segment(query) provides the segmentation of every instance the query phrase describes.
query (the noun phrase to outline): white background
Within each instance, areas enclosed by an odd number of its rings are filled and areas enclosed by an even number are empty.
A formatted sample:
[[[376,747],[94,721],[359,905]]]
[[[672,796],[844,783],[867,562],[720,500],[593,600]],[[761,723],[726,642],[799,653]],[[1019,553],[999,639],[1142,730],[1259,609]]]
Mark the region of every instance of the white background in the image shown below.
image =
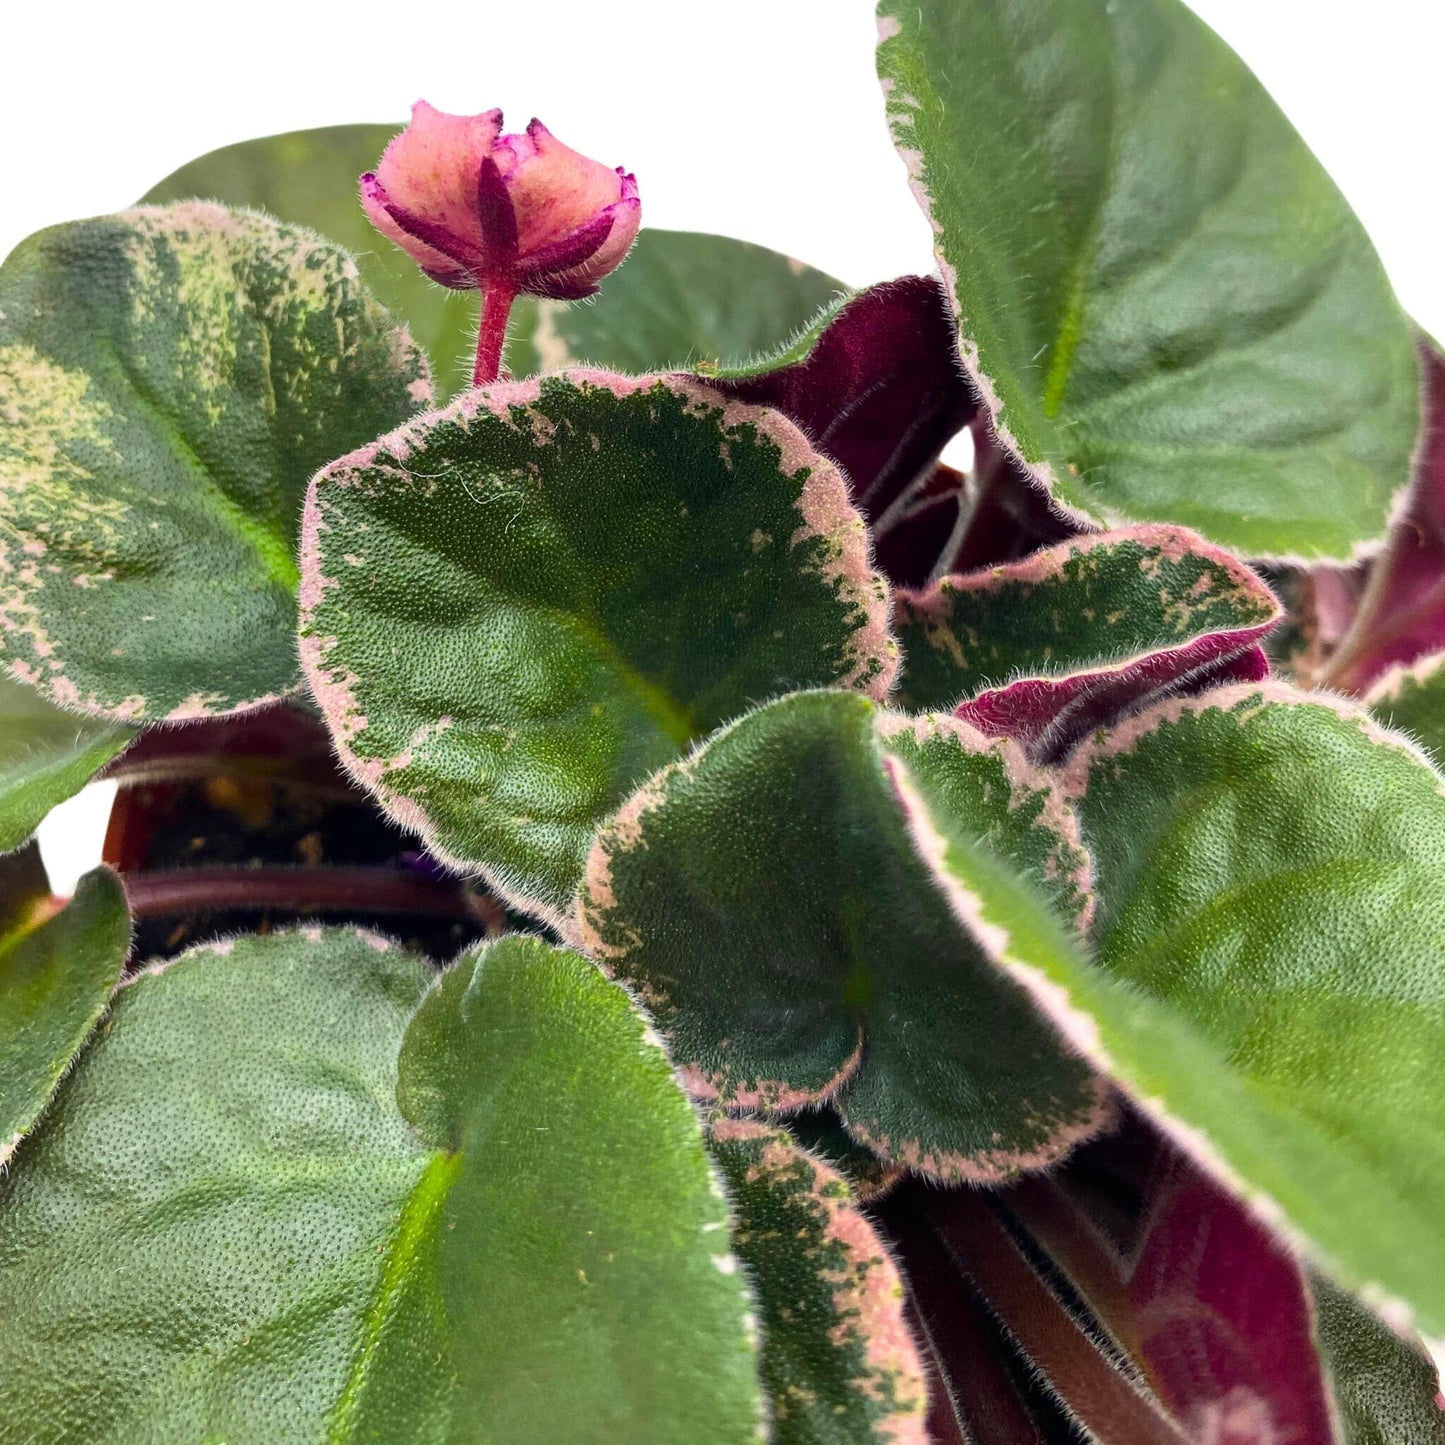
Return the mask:
[[[514,129],[536,113],[568,144],[637,173],[647,225],[728,233],[767,244],[858,285],[932,267],[928,230],[912,201],[887,134],[873,68],[874,24],[870,0],[393,0],[390,4],[305,0],[15,1],[4,13],[4,81],[0,88],[0,254],[46,223],[123,208],[176,166],[216,146],[262,134],[351,121],[401,119],[419,95],[444,109],[472,113],[500,103]],[[1193,0],[1194,8],[1245,57],[1322,159],[1369,228],[1404,303],[1427,328],[1445,337],[1445,186],[1442,182],[1441,80],[1445,64],[1445,4],[1423,0]],[[94,858],[105,798],[76,799],[41,835],[59,892]]]

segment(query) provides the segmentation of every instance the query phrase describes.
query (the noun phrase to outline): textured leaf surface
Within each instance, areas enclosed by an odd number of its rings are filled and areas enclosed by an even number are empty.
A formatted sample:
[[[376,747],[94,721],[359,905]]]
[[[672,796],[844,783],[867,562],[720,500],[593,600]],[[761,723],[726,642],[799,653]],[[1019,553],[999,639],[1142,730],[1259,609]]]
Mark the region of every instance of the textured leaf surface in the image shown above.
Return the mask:
[[[346,1439],[473,1441],[481,1434],[498,1441],[746,1442],[755,1438],[762,1411],[745,1280],[728,1251],[727,1208],[711,1174],[698,1123],[662,1051],[625,994],[580,957],[531,939],[510,938],[463,957],[432,990],[408,1029],[401,1053],[398,1095],[402,1110],[435,1155],[412,1196],[390,1259],[395,1290],[358,1352],[333,1426]]]
[[[306,480],[318,466],[404,419],[430,396],[424,361],[360,284],[352,261],[314,236],[255,215],[199,204],[147,209],[48,229],[22,242],[0,270],[0,594],[0,658],[62,706],[121,720],[183,719],[239,709],[294,688],[295,546]]]
[[[1127,995],[1091,988],[1100,1041],[1119,1072],[1145,1097],[1200,1133],[1184,1138],[1249,1193],[1268,1196],[1271,1216],[1306,1237],[1343,1282],[1412,1304],[1431,1331],[1445,1323],[1445,1250],[1437,1224],[1445,1178],[1445,1143],[1436,1125],[1445,1107],[1439,1060],[1445,1040],[1445,985],[1438,962],[1445,942],[1445,800],[1440,779],[1410,747],[1343,702],[1266,683],[1163,704],[1087,744],[1069,761],[1068,778],[1095,862],[1099,902],[1095,939],[1099,967],[1130,990]]]
[[[843,288],[831,278],[763,247],[707,234],[643,230],[623,270],[613,274],[597,301],[577,307],[522,298],[516,307],[505,361],[518,376],[582,361],[625,371],[660,370],[722,361],[741,362],[775,350]],[[398,318],[403,318],[434,365],[441,400],[469,384],[477,321],[475,297],[429,284],[409,259],[377,235],[365,218],[358,201],[358,176],[374,166],[400,125],[353,125],[294,132],[228,146],[198,158],[158,183],[144,199],[156,203],[199,197],[264,209],[283,220],[315,229],[355,253],[362,280]]]
[[[987,740],[949,719],[882,719],[864,698],[809,692],[767,706],[709,740],[704,749],[648,781],[598,837],[580,896],[583,935],[607,968],[637,987],[700,1091],[737,1105],[791,1106],[830,1097],[852,1130],[886,1158],[948,1178],[993,1180],[1053,1161],[1102,1121],[1100,1093],[1087,1068],[1061,1048],[1003,969],[1069,945],[1040,895],[1012,877],[1005,860],[1040,880],[1070,919],[1088,907],[1077,888],[1083,862],[1067,815],[1011,743]],[[931,834],[945,808],[957,842],[949,849]],[[928,788],[928,813],[911,790]]]
[[[1429,752],[1438,767],[1445,767],[1445,652],[1423,658],[1411,667],[1394,668],[1382,675],[1366,699],[1375,715],[1388,725],[1407,734]]]
[[[0,853],[17,847],[30,837],[52,808],[79,792],[96,772],[127,746],[135,735],[130,729],[58,709],[46,701],[35,688],[0,675]]]
[[[980,385],[1002,437],[1065,508],[1110,525],[1129,520],[1177,521],[1250,555],[1340,556],[1383,532],[1391,498],[1406,484],[1418,420],[1418,382],[1410,332],[1365,234],[1320,166],[1245,66],[1177,0],[882,0],[879,62],[893,134],[936,233],[936,252],[959,319],[965,363]]]
[[[356,1344],[385,1303],[386,1240],[404,1224],[403,1210],[427,1158],[396,1109],[393,1090],[400,1033],[427,980],[422,964],[352,932],[289,934],[192,950],[156,976],[143,974],[117,994],[105,1027],[78,1064],[0,1188],[0,1417],[17,1437],[36,1442],[157,1438],[246,1441],[325,1438],[324,1420],[348,1376]]]
[[[760,1407],[744,1280],[727,1259],[726,1211],[690,1108],[629,1000],[578,957],[516,939],[464,960],[419,1004],[432,974],[421,962],[368,932],[314,928],[199,947],[119,991],[109,1017],[0,1186],[0,1418],[24,1440],[430,1441],[569,1439],[751,1441]]]
[[[1441,1409],[1437,1371],[1423,1350],[1399,1337],[1346,1292],[1318,1275],[1312,1282],[1321,1352],[1330,1370],[1348,1445],[1441,1445],[1445,1440],[1445,1412]]]
[[[25,1133],[31,1128],[97,1022],[119,978],[129,942],[130,923],[119,879],[103,868],[83,876],[69,904],[53,899],[31,857],[23,852],[0,860],[0,1007],[0,1166],[4,1165]]]
[[[1072,540],[1013,564],[946,578],[926,592],[902,591],[895,596],[895,625],[904,656],[897,701],[913,709],[959,706],[958,715],[990,735],[1010,735],[1046,759],[1110,718],[1200,675],[1207,675],[1245,656],[1280,615],[1279,604],[1249,568],[1196,535],[1180,528],[1148,525]]]
[[[753,1122],[723,1119],[712,1126],[711,1145],[727,1183],[735,1217],[733,1244],[757,1294],[763,1342],[760,1368],[772,1402],[770,1439],[781,1445],[826,1445],[883,1440],[922,1442],[926,1391],[920,1363],[903,1316],[903,1288],[892,1260],[856,1206],[845,1179],[824,1162],[800,1148],[787,1131]]]
[[[839,474],[778,414],[729,402],[691,382],[578,372],[530,383],[504,384],[469,396],[325,470],[312,487],[303,552],[303,660],[347,764],[400,822],[421,832],[435,852],[469,867],[479,866],[523,906],[557,920],[570,902],[593,829],[646,775],[755,702],[794,688],[838,682],[879,695],[890,685],[897,649],[886,633],[886,586],[868,568],[864,530]]]

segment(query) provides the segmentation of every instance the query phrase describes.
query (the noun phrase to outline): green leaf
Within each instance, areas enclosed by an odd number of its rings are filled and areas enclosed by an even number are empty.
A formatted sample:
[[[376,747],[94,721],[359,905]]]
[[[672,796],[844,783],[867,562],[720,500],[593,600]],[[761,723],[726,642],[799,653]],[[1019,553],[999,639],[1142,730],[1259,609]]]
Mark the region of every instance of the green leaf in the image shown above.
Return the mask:
[[[1343,1419],[1346,1445],[1441,1445],[1445,1440],[1445,1414],[1438,1403],[1439,1383],[1435,1367],[1420,1347],[1399,1337],[1346,1292],[1319,1275],[1311,1281],[1316,1313],[1320,1350],[1331,1376],[1336,1402]]]
[[[23,853],[0,859],[0,1107],[0,1166],[4,1165],[44,1109],[59,1082],[93,1030],[118,982],[129,944],[130,920],[120,882],[107,868],[85,874],[68,905],[53,899],[31,857]]]
[[[0,675],[0,853],[21,846],[54,807],[79,792],[104,765],[126,748],[136,735],[132,730],[54,708],[33,688]]]
[[[798,332],[816,329],[819,312],[846,289],[831,277],[766,248],[730,238],[700,233],[643,230],[625,264],[604,282],[600,297],[584,305],[522,297],[515,311],[506,360],[518,376],[583,363],[629,373],[670,370],[731,371],[767,357],[772,365]]]
[[[1438,766],[1445,766],[1445,653],[1437,653],[1426,657],[1408,667],[1396,667],[1385,673],[1370,691],[1366,700],[1374,714],[1388,725],[1408,735],[1430,753]]]
[[[1202,668],[1219,665],[1256,642],[1281,614],[1278,602],[1250,568],[1182,528],[1150,525],[1074,539],[1016,562],[942,580],[922,593],[902,589],[895,597],[895,626],[905,657],[896,701],[910,709],[943,708],[991,690],[993,711],[1001,721],[1022,723],[1029,736],[1058,730],[1062,710],[1075,715],[1128,705]]]
[[[0,1187],[0,1419],[26,1441],[230,1440],[516,1441],[543,1439],[735,1442],[755,1439],[760,1409],[744,1281],[727,1256],[726,1213],[692,1112],[628,998],[577,957],[515,939],[468,957],[424,998],[430,970],[385,940],[360,930],[311,928],[199,947],[128,984]]]
[[[763,247],[707,234],[643,230],[625,266],[609,278],[599,299],[580,307],[522,297],[515,309],[506,359],[513,374],[524,375],[583,361],[618,370],[642,372],[741,361],[775,350],[842,289],[839,282]],[[362,279],[396,316],[404,319],[435,367],[439,399],[446,400],[469,383],[477,325],[477,298],[430,284],[411,260],[379,236],[368,223],[358,201],[358,177],[373,168],[400,125],[352,125],[288,133],[224,147],[187,164],[147,192],[146,202],[158,203],[200,197],[263,210],[326,235],[355,254]]]
[[[799,687],[838,682],[879,696],[890,684],[897,651],[886,631],[886,586],[868,567],[864,530],[839,473],[778,414],[728,402],[686,380],[579,372],[479,391],[321,472],[307,507],[301,656],[345,762],[399,822],[420,832],[434,851],[468,869],[479,868],[518,905],[557,922],[570,902],[594,828],[643,777],[758,700]]]
[[[403,1111],[434,1154],[429,1171],[438,1198],[414,1194],[412,1209],[428,1209],[427,1234],[396,1310],[370,1335],[333,1422],[346,1439],[398,1440],[397,1421],[411,1417],[419,1365],[425,1367],[447,1428],[418,1438],[471,1441],[482,1423],[486,1439],[739,1443],[756,1438],[761,1410],[745,1280],[728,1251],[726,1205],[713,1180],[697,1121],[662,1051],[627,996],[578,955],[515,936],[467,955],[435,985],[408,1029],[401,1053],[398,1097]]]
[[[1182,1141],[1295,1238],[1303,1235],[1330,1272],[1374,1302],[1409,1301],[1430,1331],[1445,1327],[1445,1246],[1437,1223],[1445,1176],[1445,1083],[1438,1064],[1445,1041],[1445,787],[1416,751],[1343,701],[1265,683],[1162,704],[1086,744],[1070,760],[1066,776],[1097,866],[1097,964],[1123,992],[1080,977],[1070,990],[1096,1022],[1072,1020],[1097,1057],[1182,1131]]]
[[[20,1438],[38,1442],[166,1439],[256,1441],[323,1437],[322,1424],[345,1379],[357,1343],[380,1304],[388,1266],[384,1251],[427,1159],[396,1109],[393,1095],[397,1044],[428,976],[420,962],[350,930],[251,938],[196,949],[119,990],[102,1033],[81,1058],[0,1189],[0,1419]]]
[[[294,688],[295,544],[305,483],[316,467],[409,416],[430,394],[423,361],[358,282],[350,259],[308,234],[252,214],[195,204],[167,209],[147,209],[51,228],[24,241],[0,268],[0,409],[10,420],[0,437],[0,650],[12,671],[63,706],[117,720],[178,720],[245,708]]]
[[[582,935],[604,966],[635,986],[666,1033],[694,1091],[741,1107],[791,1107],[830,1098],[853,1133],[885,1158],[944,1178],[991,1182],[1053,1162],[1101,1123],[1106,1111],[1099,1080],[1062,1047],[1008,974],[1015,966],[1034,967],[1069,943],[1045,898],[1070,919],[1082,918],[1089,904],[1076,887],[1084,863],[1069,814],[1012,742],[990,741],[951,719],[882,716],[864,699],[838,693],[802,693],[761,708],[650,780],[600,833],[579,898]]]
[[[1000,436],[1065,510],[1112,525],[1133,519],[1180,522],[1249,555],[1343,556],[1384,530],[1393,495],[1407,484],[1419,418],[1419,375],[1410,332],[1367,237],[1327,175],[1246,67],[1178,0],[882,0],[878,64],[893,134],[936,235],[936,252],[959,318],[964,362],[991,407]]]
[[[763,1338],[761,1372],[772,1402],[770,1439],[777,1445],[829,1445],[920,1438],[927,1393],[921,1366],[904,1319],[904,1289],[890,1256],[856,1206],[844,1178],[820,1159],[801,1149],[786,1130],[753,1122],[723,1119],[711,1127],[711,1147],[727,1181],[736,1219],[732,1240],[758,1298]]]

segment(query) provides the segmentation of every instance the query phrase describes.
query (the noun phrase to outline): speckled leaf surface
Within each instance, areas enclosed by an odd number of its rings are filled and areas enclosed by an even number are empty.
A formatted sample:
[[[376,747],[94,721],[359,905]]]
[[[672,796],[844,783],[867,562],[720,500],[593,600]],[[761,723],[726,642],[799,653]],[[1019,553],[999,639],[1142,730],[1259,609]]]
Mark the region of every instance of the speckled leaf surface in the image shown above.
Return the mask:
[[[199,203],[172,208],[148,208],[47,229],[23,242],[0,268],[0,616],[0,659],[62,706],[118,720],[180,719],[233,711],[293,689],[298,681],[294,652],[295,547],[306,480],[318,466],[404,419],[430,396],[424,361],[357,279],[353,262],[317,237],[255,215]]]
[[[1392,497],[1406,485],[1418,422],[1418,376],[1410,331],[1365,233],[1326,174],[1247,68],[1178,0],[882,0],[878,60],[892,132],[935,233],[936,252],[958,316],[964,360],[991,408],[1001,437],[1065,509],[1097,522],[1174,521],[1249,555],[1340,556],[1383,533]]]
[[[4,1165],[35,1122],[100,1017],[119,978],[129,942],[130,922],[119,879],[106,868],[84,875],[69,903],[53,899],[33,858],[22,852],[0,860],[0,1116],[0,1167]]]
[[[710,1145],[726,1181],[734,1215],[733,1244],[757,1298],[762,1339],[761,1372],[772,1404],[770,1439],[778,1445],[861,1445],[874,1441],[923,1442],[926,1389],[921,1365],[904,1318],[904,1289],[892,1260],[856,1204],[846,1180],[824,1161],[801,1148],[786,1130],[751,1121],[721,1119],[711,1128]]]
[[[521,298],[514,310],[506,363],[518,377],[585,361],[611,369],[642,372],[750,360],[778,349],[843,287],[832,278],[766,248],[720,236],[644,229],[623,268],[614,274],[596,301],[580,307]],[[477,323],[476,298],[429,284],[411,260],[375,233],[358,203],[358,176],[373,169],[399,125],[350,125],[295,132],[244,142],[208,153],[161,180],[144,199],[157,204],[198,197],[263,209],[282,219],[317,231],[354,253],[363,281],[397,317],[403,319],[433,364],[438,396],[444,401],[469,384]]]
[[[895,595],[893,616],[904,657],[896,701],[911,709],[958,707],[958,715],[989,734],[1014,736],[1036,754],[1049,758],[1093,728],[1196,676],[1212,673],[1249,653],[1280,616],[1280,605],[1255,573],[1227,553],[1187,530],[1155,524],[1079,538],[1033,554],[1023,561],[947,578],[925,591],[902,590]]]
[[[729,1251],[727,1206],[713,1178],[698,1122],[661,1049],[627,995],[578,955],[515,936],[466,955],[435,984],[407,1030],[400,1057],[397,1100],[432,1155],[403,1220],[409,1244],[392,1254],[394,1291],[352,1366],[352,1387],[334,1412],[332,1428],[345,1440],[469,1442],[559,1440],[741,1445],[756,1438],[763,1412],[746,1280]]]
[[[865,532],[838,472],[780,415],[723,400],[695,382],[576,372],[478,391],[322,471],[308,499],[304,546],[302,660],[346,763],[397,820],[421,833],[435,853],[485,874],[521,905],[555,921],[569,905],[594,828],[644,777],[751,704],[795,688],[838,683],[880,696],[891,683],[897,651],[886,630],[886,585],[868,569]]]
[[[666,1034],[694,1090],[737,1106],[788,1107],[830,1098],[852,1131],[885,1158],[946,1178],[991,1182],[1058,1158],[1106,1117],[1098,1079],[1063,1048],[1006,971],[1017,957],[1032,963],[1069,942],[1042,894],[1015,876],[1016,868],[1038,879],[1066,919],[1081,919],[1089,906],[1079,887],[1085,865],[1066,810],[1010,742],[988,740],[948,718],[909,722],[846,693],[798,693],[751,714],[648,782],[601,831],[579,897],[582,936],[605,967],[635,987]],[[946,808],[957,839],[947,858],[930,821]]]
[[[1445,797],[1439,775],[1404,741],[1346,702],[1269,683],[1164,703],[1086,744],[1068,761],[1067,778],[1095,862],[1098,909],[1094,932],[1098,968],[1127,993],[1084,980],[1072,990],[1096,1021],[1073,1020],[1080,1035],[1152,1108],[1183,1125],[1179,1137],[1351,1286],[1406,1318],[1411,1305],[1428,1332],[1445,1325],[1445,1252],[1438,1226],[1445,1148],[1437,1123],[1445,1107],[1439,1060],[1445,1041],[1445,989],[1438,963],[1445,941]]]
[[[28,839],[52,808],[79,792],[96,772],[126,747],[136,735],[131,729],[55,708],[36,689],[0,674],[0,853],[18,847]]]
[[[1424,657],[1411,666],[1393,668],[1382,675],[1367,696],[1366,701],[1375,715],[1387,725],[1408,735],[1428,752],[1438,767],[1445,768],[1445,652]]]
[[[431,970],[387,940],[360,930],[308,928],[199,947],[129,982],[0,1186],[0,1418],[26,1441],[122,1441],[144,1438],[422,1442],[539,1439],[752,1441],[762,1409],[745,1281],[728,1256],[727,1213],[691,1109],[629,1000],[581,958],[513,939],[465,960],[427,993]]]
[[[1404,1340],[1347,1293],[1320,1276],[1313,1277],[1312,1288],[1321,1356],[1329,1369],[1346,1445],[1445,1445],[1445,1412],[1441,1409],[1437,1371],[1426,1353],[1415,1343]]]

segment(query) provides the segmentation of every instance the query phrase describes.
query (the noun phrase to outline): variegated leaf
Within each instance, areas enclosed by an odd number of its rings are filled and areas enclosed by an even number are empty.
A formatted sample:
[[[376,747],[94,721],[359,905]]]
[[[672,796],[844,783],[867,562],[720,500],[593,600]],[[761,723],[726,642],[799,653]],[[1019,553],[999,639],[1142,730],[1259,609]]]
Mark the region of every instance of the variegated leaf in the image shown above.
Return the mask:
[[[755,702],[798,687],[837,683],[881,697],[896,668],[896,647],[886,631],[886,584],[869,570],[864,529],[838,472],[779,414],[729,401],[693,381],[576,372],[475,392],[329,467],[316,477],[308,504],[303,561],[302,659],[345,762],[399,822],[422,833],[433,851],[467,869],[480,869],[522,907],[557,921],[570,902],[594,828],[646,775]]]
[[[431,395],[422,357],[360,283],[352,259],[311,234],[251,213],[197,203],[146,209],[52,228],[27,239],[0,267],[0,609],[0,660],[62,707],[120,721],[179,720],[245,709],[298,686],[294,641],[297,536],[305,484],[316,467],[404,419]]]

